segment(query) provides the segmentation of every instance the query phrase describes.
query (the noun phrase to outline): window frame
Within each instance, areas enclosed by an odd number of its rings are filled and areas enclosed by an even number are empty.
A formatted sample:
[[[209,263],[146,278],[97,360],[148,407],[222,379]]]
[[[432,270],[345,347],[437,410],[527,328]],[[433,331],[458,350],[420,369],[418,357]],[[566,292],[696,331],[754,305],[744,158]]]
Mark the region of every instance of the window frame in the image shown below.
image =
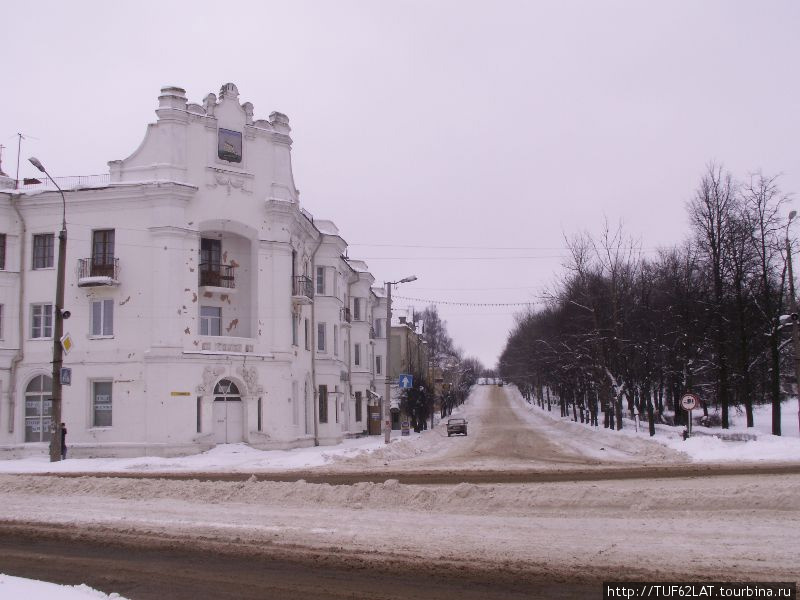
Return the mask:
[[[361,366],[361,343],[354,343],[353,347],[354,349],[353,358],[353,362],[354,366]]]
[[[310,337],[310,323],[308,317],[304,321],[304,344],[305,350],[309,351],[311,350]]]
[[[5,266],[7,250],[7,233],[0,233],[0,270],[5,270],[6,268]]]
[[[326,295],[325,288],[326,290],[325,281],[325,273],[326,269],[322,266],[316,266],[315,289],[316,295]]]
[[[326,352],[327,343],[326,336],[326,332],[327,326],[325,322],[318,322],[317,325],[317,352]]]
[[[339,356],[339,330],[338,325],[334,324],[333,327],[333,346],[334,356]]]
[[[90,338],[112,338],[114,335],[114,299],[101,299],[91,301],[90,328]],[[95,331],[95,305],[100,305],[100,316],[99,320],[100,332]],[[105,331],[106,319],[106,315],[110,312],[110,332]],[[107,307],[110,307],[110,311],[107,312]]]
[[[54,314],[52,301],[42,303],[31,303],[29,314],[30,323],[28,332],[31,340],[52,340],[54,332]],[[37,315],[34,314],[38,308],[41,312],[37,317],[43,319],[39,327],[41,335],[34,335],[35,319]],[[47,321],[49,317],[49,335],[47,335]],[[49,307],[46,315],[42,308]]]
[[[318,413],[319,423],[328,423],[328,393],[327,384],[320,384],[318,388]]]
[[[199,335],[202,335],[212,337],[222,337],[222,307],[210,305],[201,305],[199,308]],[[203,309],[212,309],[217,311],[217,315],[203,315]],[[211,324],[216,321],[219,333],[212,333]],[[204,325],[206,330],[204,334]]]
[[[382,363],[382,355],[376,355],[375,358],[376,375],[381,375],[383,374]]]
[[[91,429],[104,429],[113,427],[113,379],[92,379],[90,387],[91,398],[90,402],[91,424]],[[109,384],[109,402],[97,403],[98,392],[97,388],[98,384]],[[110,413],[107,424],[98,424],[97,416],[98,412],[97,408],[98,404],[105,405],[107,403],[109,407],[106,411]]]
[[[353,297],[353,312],[352,319],[355,321],[362,321],[361,314],[361,297]]]
[[[55,233],[37,233],[33,234],[32,243],[32,270],[44,270],[54,268],[55,248]],[[43,245],[37,245],[37,240],[50,240]],[[43,261],[37,267],[37,260]],[[41,251],[37,257],[37,250]],[[45,253],[42,255],[42,249]]]

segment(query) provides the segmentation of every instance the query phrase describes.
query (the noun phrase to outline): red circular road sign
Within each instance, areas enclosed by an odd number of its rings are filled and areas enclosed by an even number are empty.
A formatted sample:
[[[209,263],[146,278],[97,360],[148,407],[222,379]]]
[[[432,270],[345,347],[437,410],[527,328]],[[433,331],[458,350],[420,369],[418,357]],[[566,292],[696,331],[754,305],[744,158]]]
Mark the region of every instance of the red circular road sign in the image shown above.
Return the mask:
[[[699,399],[697,395],[690,393],[686,393],[681,398],[681,406],[686,410],[692,410],[698,407],[699,403]]]

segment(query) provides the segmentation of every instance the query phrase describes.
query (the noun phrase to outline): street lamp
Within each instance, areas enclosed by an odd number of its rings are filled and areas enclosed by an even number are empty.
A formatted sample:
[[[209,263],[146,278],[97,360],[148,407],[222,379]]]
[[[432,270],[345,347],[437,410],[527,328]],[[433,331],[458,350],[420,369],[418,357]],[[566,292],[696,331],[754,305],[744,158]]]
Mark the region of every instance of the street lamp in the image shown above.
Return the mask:
[[[798,396],[798,425],[800,428],[800,324],[798,324],[798,311],[796,302],[792,264],[792,256],[791,245],[789,237],[789,227],[798,213],[794,210],[789,213],[786,231],[786,243],[787,261],[790,289],[790,304],[792,327],[792,335],[795,358],[795,367],[796,383]]]
[[[62,201],[62,226],[59,236],[59,248],[54,323],[53,346],[52,375],[52,396],[51,421],[50,462],[60,461],[62,457],[61,415],[62,399],[61,369],[63,361],[63,349],[60,341],[63,336],[63,321],[67,314],[64,310],[66,252],[67,246],[66,203],[63,191],[46,170],[42,163],[36,157],[30,157],[29,162],[41,172],[46,175],[59,191]]]
[[[385,422],[384,427],[385,439],[385,443],[389,444],[391,440],[391,423],[390,400],[391,372],[391,319],[392,313],[391,286],[414,281],[418,278],[413,275],[394,282],[385,282],[387,297],[386,336],[386,372],[385,385],[384,408],[384,418]]]

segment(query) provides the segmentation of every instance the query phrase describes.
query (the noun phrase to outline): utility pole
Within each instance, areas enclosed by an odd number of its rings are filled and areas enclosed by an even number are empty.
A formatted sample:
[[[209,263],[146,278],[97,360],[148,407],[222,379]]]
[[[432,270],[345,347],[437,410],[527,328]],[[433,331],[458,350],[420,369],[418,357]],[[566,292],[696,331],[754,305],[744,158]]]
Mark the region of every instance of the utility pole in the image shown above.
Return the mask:
[[[64,193],[39,160],[32,156],[29,161],[40,171],[46,175],[56,187],[61,195],[62,203],[62,226],[59,236],[59,247],[56,294],[54,312],[53,352],[52,369],[52,394],[50,456],[50,462],[56,462],[62,459],[61,417],[62,401],[61,369],[63,362],[63,350],[61,340],[63,336],[63,320],[70,315],[64,308],[66,255],[67,245],[66,206]]]
[[[390,334],[391,330],[391,306],[392,302],[391,297],[391,290],[392,282],[386,282],[387,303],[386,322],[386,365],[385,392],[383,402],[383,409],[385,443],[389,444],[391,440],[391,421],[390,402],[391,380],[391,338]]]
[[[793,346],[795,358],[796,392],[798,395],[798,425],[800,428],[800,326],[795,293],[792,263],[792,255],[791,244],[789,238],[788,228],[792,221],[797,216],[797,211],[791,211],[788,218],[786,238],[787,263],[788,269],[790,289],[790,302]]]
[[[389,444],[391,440],[391,412],[390,402],[391,380],[391,323],[392,309],[391,286],[401,283],[405,283],[417,280],[417,277],[412,275],[395,282],[385,282],[387,298],[386,327],[386,366],[385,393],[383,401],[383,407],[385,443]]]

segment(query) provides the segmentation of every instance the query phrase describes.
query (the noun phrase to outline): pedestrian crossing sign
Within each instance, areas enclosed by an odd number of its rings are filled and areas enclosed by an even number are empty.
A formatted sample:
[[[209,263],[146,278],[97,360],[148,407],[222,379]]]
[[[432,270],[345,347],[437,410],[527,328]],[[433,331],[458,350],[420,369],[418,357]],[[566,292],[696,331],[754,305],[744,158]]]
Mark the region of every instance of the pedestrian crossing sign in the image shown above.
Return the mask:
[[[411,389],[413,385],[413,376],[409,374],[401,374],[399,377],[398,384],[401,389]]]

